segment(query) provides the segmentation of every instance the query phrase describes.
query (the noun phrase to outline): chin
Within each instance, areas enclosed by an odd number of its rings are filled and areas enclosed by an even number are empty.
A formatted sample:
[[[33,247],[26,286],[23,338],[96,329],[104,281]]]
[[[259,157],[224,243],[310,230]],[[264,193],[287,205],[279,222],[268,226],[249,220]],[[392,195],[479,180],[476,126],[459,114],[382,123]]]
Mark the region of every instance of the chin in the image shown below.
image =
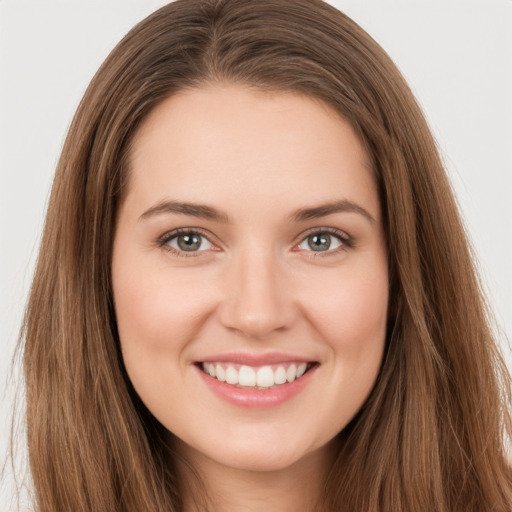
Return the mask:
[[[306,461],[315,454],[324,453],[324,449],[302,442],[296,442],[292,439],[283,440],[283,435],[267,437],[254,435],[251,439],[232,439],[226,438],[225,442],[217,443],[214,450],[206,448],[200,451],[213,462],[222,466],[240,471],[263,472],[276,472],[285,470],[301,462]],[[326,444],[325,451],[329,450]]]
[[[284,470],[296,464],[302,457],[296,453],[283,452],[282,450],[277,450],[275,448],[267,450],[255,449],[247,449],[235,453],[229,454],[223,453],[216,461],[226,466],[240,471],[263,472],[275,472]]]

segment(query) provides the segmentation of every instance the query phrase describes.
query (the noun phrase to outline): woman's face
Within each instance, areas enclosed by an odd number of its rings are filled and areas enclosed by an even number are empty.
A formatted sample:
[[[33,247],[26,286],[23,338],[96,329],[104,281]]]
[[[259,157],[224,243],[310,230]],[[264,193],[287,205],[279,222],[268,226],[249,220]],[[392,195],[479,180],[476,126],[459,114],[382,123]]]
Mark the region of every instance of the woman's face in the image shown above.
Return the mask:
[[[324,103],[291,93],[265,93],[238,86],[220,86],[179,92],[162,103],[149,115],[135,137],[131,155],[131,174],[127,196],[120,208],[112,262],[115,307],[124,362],[133,386],[151,413],[181,440],[188,457],[239,469],[278,470],[326,453],[328,444],[358,412],[373,387],[383,356],[388,298],[388,277],[386,247],[377,190],[366,152],[349,124]]]

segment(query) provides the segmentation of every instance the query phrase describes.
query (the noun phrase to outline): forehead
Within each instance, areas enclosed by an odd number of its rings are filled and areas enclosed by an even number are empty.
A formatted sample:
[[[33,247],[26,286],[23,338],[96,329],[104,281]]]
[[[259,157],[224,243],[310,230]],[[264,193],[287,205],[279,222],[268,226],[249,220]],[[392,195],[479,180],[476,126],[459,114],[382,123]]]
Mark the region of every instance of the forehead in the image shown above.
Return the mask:
[[[182,91],[165,100],[152,111],[138,131],[133,142],[130,157],[131,176],[128,195],[136,196],[137,200],[146,203],[167,195],[191,202],[229,202],[234,206],[237,200],[246,210],[249,204],[261,208],[265,204],[277,204],[293,208],[298,203],[339,200],[344,194],[371,205],[372,215],[379,216],[375,182],[366,151],[350,125],[334,109],[315,99],[289,92],[269,93],[237,86],[217,86]]]

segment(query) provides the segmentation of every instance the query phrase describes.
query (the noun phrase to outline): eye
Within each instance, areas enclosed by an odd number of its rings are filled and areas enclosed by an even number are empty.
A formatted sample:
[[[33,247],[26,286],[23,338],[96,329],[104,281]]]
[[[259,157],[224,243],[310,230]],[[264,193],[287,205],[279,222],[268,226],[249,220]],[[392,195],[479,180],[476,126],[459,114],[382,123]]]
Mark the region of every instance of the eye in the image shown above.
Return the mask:
[[[336,231],[332,232],[327,230],[323,230],[311,233],[300,242],[297,247],[301,250],[311,251],[319,253],[322,252],[332,252],[344,247],[350,247],[350,244],[348,236]]]
[[[164,235],[160,241],[160,246],[177,253],[195,253],[210,250],[214,247],[207,237],[198,231],[188,230],[177,230],[168,234]]]

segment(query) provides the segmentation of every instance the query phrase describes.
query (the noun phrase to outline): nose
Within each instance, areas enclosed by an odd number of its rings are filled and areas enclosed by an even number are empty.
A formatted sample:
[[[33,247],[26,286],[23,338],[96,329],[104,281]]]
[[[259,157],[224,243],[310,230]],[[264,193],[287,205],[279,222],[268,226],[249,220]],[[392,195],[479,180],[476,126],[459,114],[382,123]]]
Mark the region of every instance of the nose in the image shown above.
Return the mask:
[[[243,334],[246,338],[259,339],[265,339],[277,332],[284,331],[290,327],[294,321],[295,311],[292,290],[281,267],[274,257],[263,250],[253,250],[239,255],[226,270],[225,278],[223,282],[224,299],[220,309],[220,320],[225,328]]]

